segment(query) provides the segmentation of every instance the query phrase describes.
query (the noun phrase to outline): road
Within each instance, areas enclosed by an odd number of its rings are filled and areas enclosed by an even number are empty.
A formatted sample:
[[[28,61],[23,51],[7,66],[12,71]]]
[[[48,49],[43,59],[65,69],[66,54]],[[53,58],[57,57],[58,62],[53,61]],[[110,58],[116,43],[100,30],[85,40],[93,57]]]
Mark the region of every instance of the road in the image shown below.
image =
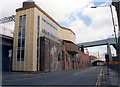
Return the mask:
[[[3,85],[93,85],[95,86],[97,82],[99,76],[102,68],[102,66],[93,66],[95,67],[91,67],[83,69],[76,70],[66,71],[56,72],[41,74],[42,73],[36,74],[33,76],[29,78],[28,77],[26,78],[19,79],[19,77],[16,79],[12,79],[12,77],[9,81],[9,79],[7,80],[3,80]]]

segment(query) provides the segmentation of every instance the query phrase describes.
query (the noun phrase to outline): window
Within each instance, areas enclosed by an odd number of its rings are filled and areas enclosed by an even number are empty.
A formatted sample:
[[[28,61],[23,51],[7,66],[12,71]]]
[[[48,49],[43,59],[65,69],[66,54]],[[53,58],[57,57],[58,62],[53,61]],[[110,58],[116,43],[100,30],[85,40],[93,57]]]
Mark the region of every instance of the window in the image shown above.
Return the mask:
[[[39,39],[40,27],[40,16],[38,16],[38,20],[37,27],[37,33],[38,31],[37,36],[37,46],[39,46]]]
[[[22,38],[22,46],[20,47],[24,48],[25,44],[25,38]]]
[[[21,42],[20,41],[22,40],[18,39],[18,48],[20,48],[20,44]]]
[[[25,40],[25,36],[26,22],[26,15],[21,15],[23,16],[19,16],[19,23],[18,36],[18,44],[17,57],[17,61],[24,61],[24,54]]]
[[[22,49],[21,52],[21,61],[24,61],[24,49]]]
[[[39,70],[40,60],[40,16],[38,16],[37,19],[37,70]]]
[[[20,50],[18,48],[17,53],[17,61],[20,61]]]

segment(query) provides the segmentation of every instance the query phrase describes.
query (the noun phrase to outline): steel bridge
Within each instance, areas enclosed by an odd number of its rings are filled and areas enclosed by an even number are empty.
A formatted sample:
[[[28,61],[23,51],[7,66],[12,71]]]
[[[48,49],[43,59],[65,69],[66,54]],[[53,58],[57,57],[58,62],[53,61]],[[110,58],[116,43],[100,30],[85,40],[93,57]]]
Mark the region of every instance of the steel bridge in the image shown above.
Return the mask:
[[[89,42],[79,43],[76,45],[84,51],[84,48],[89,47],[99,46],[103,45],[107,45],[107,53],[109,56],[110,61],[114,60],[112,58],[112,57],[110,45],[112,45],[117,51],[116,40],[115,38],[109,38],[107,39],[95,41]]]
[[[87,47],[99,46],[104,45],[109,45],[107,44],[113,45],[113,46],[116,50],[116,39],[114,38],[107,38],[109,39],[105,39],[96,41],[86,42],[82,43],[78,43],[77,46],[81,48],[82,47],[86,48]]]

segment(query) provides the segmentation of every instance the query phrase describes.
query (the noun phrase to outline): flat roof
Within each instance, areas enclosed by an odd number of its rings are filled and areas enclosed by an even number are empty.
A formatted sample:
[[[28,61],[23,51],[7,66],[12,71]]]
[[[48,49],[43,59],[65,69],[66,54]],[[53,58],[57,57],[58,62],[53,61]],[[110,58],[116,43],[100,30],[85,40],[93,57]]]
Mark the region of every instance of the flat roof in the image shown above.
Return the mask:
[[[63,29],[71,31],[75,36],[75,34],[71,29],[64,27],[61,26],[62,30]]]
[[[14,38],[9,36],[0,34],[0,38],[4,38],[13,40]]]

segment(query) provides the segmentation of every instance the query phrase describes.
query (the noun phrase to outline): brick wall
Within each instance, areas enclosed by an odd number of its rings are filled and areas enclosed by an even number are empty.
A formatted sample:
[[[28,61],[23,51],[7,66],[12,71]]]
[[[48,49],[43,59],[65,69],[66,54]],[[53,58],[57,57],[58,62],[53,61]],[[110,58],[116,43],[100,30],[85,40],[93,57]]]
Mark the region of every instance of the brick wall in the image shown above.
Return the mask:
[[[77,69],[87,67],[91,65],[91,61],[90,60],[89,55],[86,54],[79,50],[78,51],[78,47],[73,43],[68,41],[64,41],[63,44],[64,58],[64,69],[67,70]]]

